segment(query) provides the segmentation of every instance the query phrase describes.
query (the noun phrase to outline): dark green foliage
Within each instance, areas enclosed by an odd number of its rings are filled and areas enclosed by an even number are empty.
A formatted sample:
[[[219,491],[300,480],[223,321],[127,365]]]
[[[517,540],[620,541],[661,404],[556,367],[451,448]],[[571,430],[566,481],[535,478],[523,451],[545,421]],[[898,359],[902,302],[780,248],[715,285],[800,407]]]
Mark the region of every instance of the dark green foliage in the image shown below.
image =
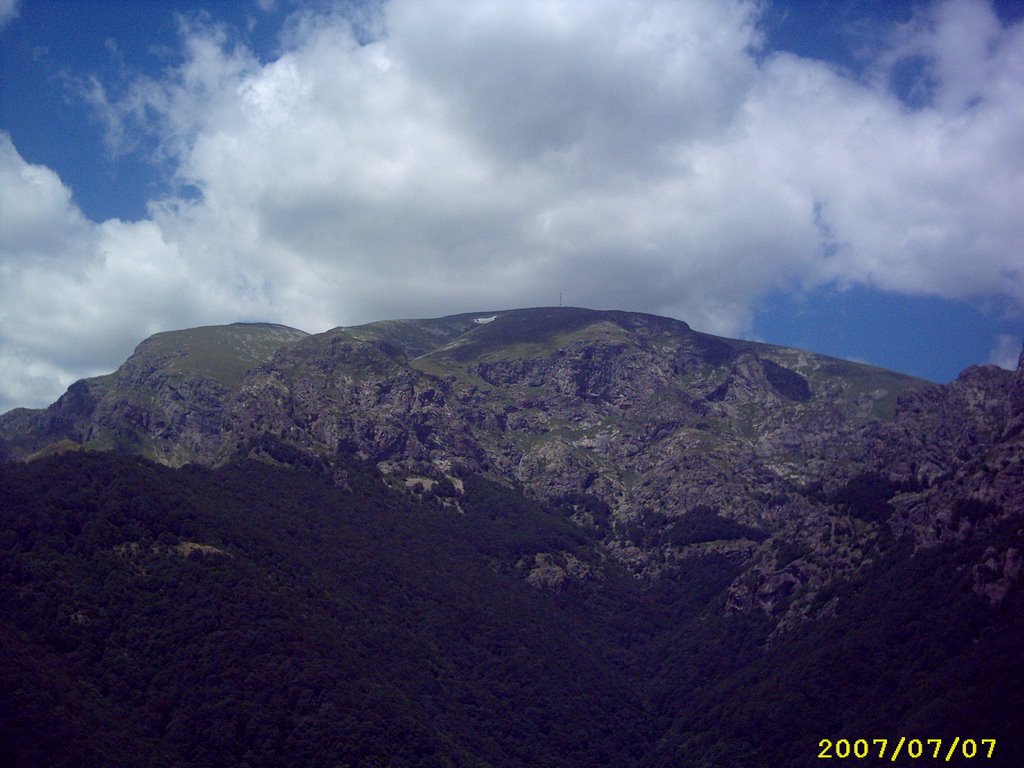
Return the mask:
[[[327,468],[322,459],[305,452],[269,433],[264,432],[246,442],[238,451],[238,458],[252,457],[271,460],[276,463],[288,466],[302,468],[317,473],[325,473]]]
[[[975,523],[987,518],[996,518],[1001,514],[1001,508],[997,504],[972,498],[961,498],[956,501],[953,511],[952,524],[955,528],[962,519]]]
[[[622,532],[632,542],[647,547],[669,544],[676,547],[682,547],[709,542],[739,540],[744,539],[760,543],[768,537],[764,531],[721,516],[714,508],[704,505],[698,505],[677,518],[671,518],[658,511],[645,510],[634,520],[626,524]]]
[[[914,482],[898,482],[877,474],[865,473],[852,478],[844,487],[829,494],[822,493],[820,489],[812,490],[811,494],[829,503],[840,507],[852,516],[871,522],[885,522],[893,510],[889,502],[892,497],[901,492],[913,492],[921,490],[921,486]]]
[[[771,624],[761,612],[727,612],[727,590],[743,568],[743,553],[694,554],[667,565],[660,578],[644,581],[618,571],[596,553],[607,510],[588,496],[565,497],[549,506],[478,476],[463,477],[464,496],[442,481],[420,496],[388,488],[372,467],[354,461],[341,469],[346,487],[332,486],[316,466],[268,441],[252,445],[252,453],[287,466],[245,460],[216,471],[195,467],[173,470],[122,456],[73,453],[0,469],[0,764],[14,766],[595,766],[812,766],[820,738],[968,737],[1000,739],[993,768],[1024,764],[1024,659],[1024,591],[1017,584],[996,609],[972,591],[972,569],[988,549],[1024,548],[1018,520],[961,546],[918,551],[897,541],[858,581],[835,583],[815,604],[835,611],[767,641]],[[743,538],[761,541],[764,534],[700,506],[673,522],[652,513],[636,523],[640,535],[692,543]],[[523,571],[539,553],[579,559],[597,575],[553,594],[526,586]],[[832,501],[861,511],[896,491],[867,477]],[[991,512],[965,501],[959,514],[968,517]]]
[[[795,561],[811,554],[810,548],[805,544],[793,541],[780,541],[775,543],[776,555],[776,568],[783,568]]]
[[[506,563],[514,563],[521,558],[539,553],[562,552],[583,553],[592,540],[585,531],[555,512],[507,487],[475,475],[465,477],[462,504],[465,514],[462,524],[465,535],[486,555],[499,558]]]
[[[760,543],[768,536],[764,531],[723,517],[714,509],[703,504],[692,509],[677,520],[670,523],[661,533],[662,541],[680,547],[701,543],[724,540],[748,539]]]
[[[1024,764],[1024,746],[1018,736],[1024,729],[1024,597],[1019,585],[1004,605],[994,611],[970,589],[970,565],[980,557],[984,544],[976,542],[958,551],[947,547],[913,553],[910,545],[896,547],[862,580],[835,587],[829,597],[838,603],[835,617],[806,624],[777,640],[769,652],[714,682],[703,695],[686,703],[649,765],[671,766],[689,762],[680,755],[702,755],[707,766],[732,766],[737,755],[746,754],[750,765],[816,766],[819,739],[856,738],[997,738],[1000,746],[989,765],[1007,768]],[[987,541],[1005,547],[1023,542],[1014,524]]]
[[[551,500],[551,505],[556,509],[575,520],[582,519],[585,525],[592,528],[599,538],[603,538],[611,532],[611,510],[608,504],[596,496],[582,493],[569,493],[557,497]]]
[[[612,754],[620,765],[641,742],[640,707],[617,671],[587,650],[549,597],[493,570],[472,544],[480,530],[472,517],[429,511],[388,490],[367,469],[350,467],[348,493],[303,470],[246,462],[215,472],[193,467],[175,471],[116,456],[73,455],[0,469],[3,550],[0,559],[4,710],[2,745],[5,765],[516,765],[601,764]],[[582,535],[562,519],[550,535],[540,529],[545,512],[531,507],[523,513],[536,524],[523,541],[515,540],[513,519],[520,511],[493,489],[476,495],[495,513],[489,524],[508,536],[495,555],[528,551],[534,546],[573,546]]]
[[[637,517],[621,525],[621,533],[632,543],[640,545],[646,548],[659,544],[663,528],[669,524],[669,518],[661,512],[647,509],[642,509]]]
[[[434,483],[429,493],[440,498],[454,498],[459,495],[452,481],[448,478],[444,478]]]

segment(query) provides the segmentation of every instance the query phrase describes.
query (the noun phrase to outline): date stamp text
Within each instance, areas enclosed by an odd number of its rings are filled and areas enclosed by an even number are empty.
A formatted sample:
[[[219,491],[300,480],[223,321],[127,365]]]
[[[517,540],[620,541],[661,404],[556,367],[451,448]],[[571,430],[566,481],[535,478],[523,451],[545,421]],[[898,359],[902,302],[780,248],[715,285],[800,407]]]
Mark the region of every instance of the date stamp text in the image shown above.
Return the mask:
[[[875,738],[871,739],[821,739],[818,743],[819,748],[818,759],[864,759],[870,757],[888,761],[928,759],[949,762],[955,759],[992,759],[996,748],[996,738],[977,739],[956,737],[951,739],[933,738],[909,738],[903,736],[898,739]]]

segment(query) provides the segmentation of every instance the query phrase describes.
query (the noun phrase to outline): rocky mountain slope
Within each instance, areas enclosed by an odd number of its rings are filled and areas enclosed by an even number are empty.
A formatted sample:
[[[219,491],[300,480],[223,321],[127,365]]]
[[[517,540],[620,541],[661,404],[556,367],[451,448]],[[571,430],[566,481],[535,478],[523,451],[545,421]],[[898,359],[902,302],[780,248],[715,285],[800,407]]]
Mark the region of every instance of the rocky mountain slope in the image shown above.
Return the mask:
[[[311,335],[278,325],[240,324],[159,334],[143,342],[116,373],[75,383],[55,404],[42,411],[15,410],[0,418],[0,451],[10,460],[77,448],[127,450],[173,467],[193,462],[217,466],[239,455],[268,456],[268,438],[330,468],[348,454],[370,461],[398,483],[435,482],[480,473],[546,500],[576,500],[565,508],[575,522],[601,532],[601,551],[645,579],[678,571],[687,560],[719,551],[745,565],[731,588],[732,610],[762,610],[787,625],[827,606],[812,608],[821,589],[871,563],[892,535],[909,532],[922,547],[963,536],[969,529],[1021,513],[1022,376],[991,367],[970,369],[949,386],[936,386],[895,373],[793,349],[712,337],[675,320],[637,313],[562,308],[471,313],[431,320],[387,321]],[[532,571],[536,583],[558,584],[583,572],[553,565],[564,553],[540,553]],[[1003,580],[1015,578],[1014,554],[993,553]],[[733,533],[700,533],[708,525]]]
[[[64,691],[83,713],[79,740],[103,718],[131,722],[116,744],[150,744],[155,765],[197,764],[197,744],[237,763],[258,737],[274,759],[246,757],[255,764],[290,764],[308,747],[335,765],[334,743],[376,743],[364,757],[405,765],[527,765],[575,754],[566,764],[682,765],[817,764],[817,740],[919,729],[917,736],[1007,737],[1024,726],[1024,601],[1024,357],[1016,372],[974,366],[946,386],[799,350],[708,336],[679,321],[637,313],[549,307],[383,322],[311,335],[279,325],[241,324],[159,334],[143,342],[116,373],[76,383],[48,409],[0,415],[4,614],[0,634],[22,691]],[[301,722],[281,713],[274,728],[259,718],[260,707],[294,713],[294,705],[265,689],[236,650],[236,634],[268,637],[281,648],[316,648],[315,668],[351,664],[351,657],[403,659],[400,673],[358,683],[331,674],[294,693],[311,714]],[[161,669],[195,673],[191,658],[236,669],[227,689],[211,678],[208,695],[240,698],[253,715],[228,741],[188,714],[194,690],[168,700]],[[374,735],[330,737],[332,696],[353,702],[352,734],[380,719]],[[275,606],[271,615],[240,616],[226,583],[241,584],[254,604]],[[470,726],[486,700],[505,713],[484,740]],[[165,638],[132,662],[109,651],[151,636]],[[8,706],[28,729],[40,704],[32,695]],[[341,644],[320,630],[342,622],[353,634]],[[125,684],[141,716],[121,712]],[[390,715],[358,704],[369,690]],[[208,618],[198,634],[187,619],[197,611]],[[60,669],[31,660],[39,646]],[[25,765],[47,758],[19,746]],[[475,627],[480,605],[489,606],[482,630]],[[1024,752],[1000,751],[1015,766]],[[183,601],[166,603],[168,584]],[[534,715],[508,719],[523,706]]]

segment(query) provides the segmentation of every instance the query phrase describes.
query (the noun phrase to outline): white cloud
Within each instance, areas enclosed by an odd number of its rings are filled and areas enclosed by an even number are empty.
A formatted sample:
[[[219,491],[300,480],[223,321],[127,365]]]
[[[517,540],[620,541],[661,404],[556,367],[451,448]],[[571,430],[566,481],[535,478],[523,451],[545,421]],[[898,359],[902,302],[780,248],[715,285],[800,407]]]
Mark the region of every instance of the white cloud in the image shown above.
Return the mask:
[[[901,30],[862,81],[815,60],[761,52],[756,3],[720,0],[605,2],[394,0],[377,13],[365,7],[355,29],[342,14],[304,11],[290,18],[279,58],[264,65],[214,25],[195,22],[183,28],[183,63],[159,79],[140,79],[115,99],[97,82],[93,99],[116,145],[129,151],[142,133],[155,137],[183,195],[153,202],[146,223],[85,223],[54,174],[7,159],[21,189],[40,178],[9,226],[17,279],[3,282],[10,309],[0,330],[24,357],[37,356],[70,375],[83,369],[70,350],[89,347],[84,333],[137,339],[147,332],[132,315],[154,328],[259,316],[316,331],[338,324],[500,307],[565,303],[670,313],[714,333],[742,333],[759,298],[774,289],[862,283],[891,291],[958,298],[996,296],[1024,307],[1019,205],[1024,193],[1024,25],[1001,27],[986,3],[957,1],[935,5]],[[928,91],[919,108],[909,108],[888,89],[889,74],[909,57],[920,62]],[[65,343],[44,342],[43,309],[59,299],[77,334]],[[82,253],[72,258],[57,247],[73,233]],[[55,227],[32,225],[32,210]],[[59,290],[37,299],[51,281]]]
[[[211,273],[201,260],[186,258],[177,244],[168,240],[158,224],[151,221],[129,223],[112,219],[99,225],[86,220],[72,201],[70,192],[51,170],[27,163],[16,151],[7,134],[0,132],[0,412],[19,405],[40,405],[50,402],[77,377],[113,370],[140,339],[158,330],[195,324],[227,314],[239,317],[266,314],[270,308],[223,281],[221,272]]]
[[[12,266],[15,259],[27,263],[47,260],[69,249],[75,249],[90,226],[72,202],[70,190],[65,187],[55,172],[43,166],[27,164],[19,155],[7,133],[0,131],[0,265]]]
[[[19,0],[0,0],[0,32],[12,21],[19,15]]]
[[[1008,334],[1000,334],[996,340],[996,344],[988,356],[988,363],[993,364],[1008,370],[1016,370],[1021,357],[1022,339]]]

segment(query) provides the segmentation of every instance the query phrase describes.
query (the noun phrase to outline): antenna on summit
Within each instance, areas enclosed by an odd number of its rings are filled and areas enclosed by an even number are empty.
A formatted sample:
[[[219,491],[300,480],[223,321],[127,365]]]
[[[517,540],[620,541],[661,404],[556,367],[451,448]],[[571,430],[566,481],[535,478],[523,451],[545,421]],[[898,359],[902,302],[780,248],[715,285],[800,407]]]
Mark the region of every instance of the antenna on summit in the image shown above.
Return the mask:
[[[559,296],[559,307],[562,307],[562,294],[560,291]]]

